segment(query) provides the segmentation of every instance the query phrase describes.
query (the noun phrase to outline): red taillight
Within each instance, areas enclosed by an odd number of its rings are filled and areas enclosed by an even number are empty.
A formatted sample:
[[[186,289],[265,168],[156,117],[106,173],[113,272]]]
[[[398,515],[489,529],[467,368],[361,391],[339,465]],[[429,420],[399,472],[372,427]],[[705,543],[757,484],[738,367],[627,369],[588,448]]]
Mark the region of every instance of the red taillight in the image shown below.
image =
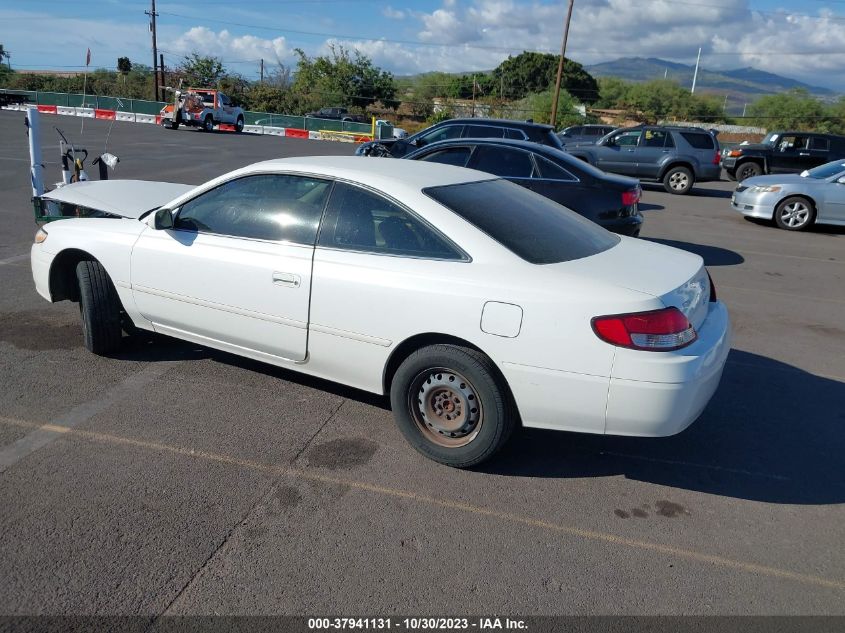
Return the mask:
[[[693,326],[679,309],[672,307],[664,309],[646,312],[596,317],[592,320],[592,327],[597,336],[604,341],[617,346],[640,350],[655,351],[669,351],[683,348],[696,340],[697,334]]]
[[[709,302],[713,302],[717,301],[717,295],[715,285],[708,270],[707,273],[710,287]]]
[[[622,192],[622,203],[623,207],[629,207],[635,205],[640,199],[641,195],[641,191],[639,187],[638,188]]]
[[[717,150],[714,156],[713,160],[713,164],[715,165],[719,165],[721,161],[721,155],[719,151]]]

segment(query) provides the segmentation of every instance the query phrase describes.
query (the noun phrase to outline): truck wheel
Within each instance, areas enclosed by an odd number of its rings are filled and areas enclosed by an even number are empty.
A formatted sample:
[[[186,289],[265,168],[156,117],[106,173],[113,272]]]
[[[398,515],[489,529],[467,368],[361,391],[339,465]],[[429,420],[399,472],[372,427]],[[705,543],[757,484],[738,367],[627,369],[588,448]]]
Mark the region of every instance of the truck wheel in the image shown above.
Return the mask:
[[[758,176],[762,174],[762,168],[758,163],[749,161],[742,164],[736,169],[736,181],[741,182],[752,177]]]
[[[82,261],[77,264],[76,273],[79,286],[79,303],[85,348],[98,355],[106,355],[119,349],[122,339],[121,306],[117,293],[107,273],[101,264],[95,261]]]
[[[240,133],[243,131],[244,127],[244,120],[243,116],[238,116],[236,123],[235,128],[236,133]]]
[[[673,194],[682,195],[688,194],[694,184],[694,177],[692,173],[687,167],[677,166],[669,169],[664,176],[663,181],[664,187],[666,191]]]
[[[203,122],[203,130],[207,132],[212,132],[214,129],[214,124],[213,119],[211,115],[207,115]]]
[[[793,196],[785,199],[778,204],[775,210],[774,217],[776,223],[780,228],[791,231],[800,231],[809,228],[813,223],[815,219],[815,209],[810,201],[805,198],[797,196]]]
[[[399,367],[391,384],[391,406],[398,426],[408,442],[419,452],[430,459],[453,467],[464,468],[479,464],[493,456],[508,440],[516,424],[517,416],[507,387],[489,358],[476,350],[450,345],[433,345],[413,352]]]

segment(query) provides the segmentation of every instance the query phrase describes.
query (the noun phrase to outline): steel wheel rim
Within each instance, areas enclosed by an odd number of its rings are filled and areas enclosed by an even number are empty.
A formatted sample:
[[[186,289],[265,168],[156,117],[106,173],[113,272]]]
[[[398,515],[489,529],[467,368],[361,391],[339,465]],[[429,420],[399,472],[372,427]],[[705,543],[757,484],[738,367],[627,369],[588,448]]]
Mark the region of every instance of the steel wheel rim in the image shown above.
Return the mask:
[[[409,409],[415,424],[425,438],[435,444],[445,448],[458,448],[468,445],[476,438],[483,424],[483,409],[477,390],[462,374],[450,369],[439,367],[421,371],[412,382],[409,392]]]
[[[806,204],[799,202],[794,202],[784,206],[781,212],[781,219],[784,224],[791,228],[795,228],[804,225],[809,219],[810,210]]]
[[[685,174],[680,172],[676,172],[671,175],[669,181],[672,188],[676,190],[681,190],[687,188],[689,181],[689,177]]]
[[[744,167],[740,172],[740,181],[754,176],[755,172],[756,173],[754,169],[749,167]]]

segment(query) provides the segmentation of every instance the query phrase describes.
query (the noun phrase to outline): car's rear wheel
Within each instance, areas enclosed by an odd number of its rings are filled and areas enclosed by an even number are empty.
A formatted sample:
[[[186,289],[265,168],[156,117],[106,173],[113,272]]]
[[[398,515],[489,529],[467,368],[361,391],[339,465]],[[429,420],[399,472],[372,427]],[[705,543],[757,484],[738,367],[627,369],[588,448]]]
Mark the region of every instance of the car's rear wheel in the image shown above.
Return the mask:
[[[79,288],[79,303],[85,347],[94,354],[103,355],[116,351],[120,347],[122,339],[121,304],[113,284],[102,265],[95,261],[82,261],[77,264],[76,272]]]
[[[762,174],[762,168],[758,163],[749,161],[741,164],[735,171],[737,181],[740,182],[749,178],[758,176]]]
[[[781,228],[786,230],[795,231],[805,230],[811,226],[815,219],[815,209],[811,203],[806,199],[801,197],[794,196],[785,199],[777,205],[774,216],[776,224]]]
[[[203,130],[207,132],[212,132],[214,129],[214,124],[213,119],[211,115],[207,115],[203,122]]]
[[[516,424],[516,413],[507,387],[490,359],[476,350],[452,345],[433,345],[413,352],[397,369],[392,382],[390,395],[394,416],[401,431],[410,444],[426,457],[447,465],[460,468],[476,465],[492,457],[508,440]]]
[[[687,167],[677,166],[669,169],[664,176],[663,181],[664,187],[666,191],[673,194],[682,195],[689,193],[693,186],[695,181],[693,174]]]

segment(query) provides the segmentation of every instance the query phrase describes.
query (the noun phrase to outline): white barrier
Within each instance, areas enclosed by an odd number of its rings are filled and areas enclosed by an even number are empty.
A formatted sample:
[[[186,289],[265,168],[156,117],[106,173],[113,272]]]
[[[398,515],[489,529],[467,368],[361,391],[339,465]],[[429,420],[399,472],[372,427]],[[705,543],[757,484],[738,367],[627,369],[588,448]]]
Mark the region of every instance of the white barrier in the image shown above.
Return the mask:
[[[264,126],[256,125],[245,125],[243,129],[244,132],[256,134],[264,134]]]
[[[76,116],[76,107],[61,106],[57,106],[57,114],[61,115],[65,115]]]
[[[318,131],[309,131],[308,136],[309,140],[321,140],[322,138],[321,133]]]
[[[117,111],[116,114],[115,119],[119,121],[123,121],[136,122],[136,114],[131,112]]]
[[[87,118],[95,118],[95,113],[93,108],[88,108],[78,107],[74,108],[76,116]]]
[[[135,121],[138,123],[147,123],[156,124],[156,115],[145,114],[137,113],[135,116]]]
[[[263,126],[263,134],[268,135],[285,136],[286,128],[280,127],[267,126]]]

